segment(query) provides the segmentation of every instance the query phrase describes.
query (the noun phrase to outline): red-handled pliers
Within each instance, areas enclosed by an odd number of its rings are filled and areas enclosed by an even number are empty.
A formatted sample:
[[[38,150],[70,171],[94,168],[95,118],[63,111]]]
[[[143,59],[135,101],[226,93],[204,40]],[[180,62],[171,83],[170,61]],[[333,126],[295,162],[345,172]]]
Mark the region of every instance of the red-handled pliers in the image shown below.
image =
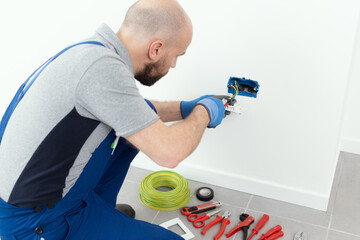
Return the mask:
[[[227,225],[230,224],[230,220],[228,219],[231,214],[231,212],[226,210],[222,216],[217,215],[215,220],[214,220],[205,226],[201,233],[202,235],[206,235],[205,234],[210,228],[219,223],[222,222],[221,228],[217,235],[214,238],[214,240],[218,240],[221,237],[225,230]]]

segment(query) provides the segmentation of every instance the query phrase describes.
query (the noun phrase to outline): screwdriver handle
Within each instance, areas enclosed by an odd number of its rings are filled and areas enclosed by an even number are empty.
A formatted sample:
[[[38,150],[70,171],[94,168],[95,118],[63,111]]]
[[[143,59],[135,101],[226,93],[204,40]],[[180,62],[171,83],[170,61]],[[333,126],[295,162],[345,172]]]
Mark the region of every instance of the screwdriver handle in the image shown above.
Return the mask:
[[[252,230],[252,234],[251,235],[248,239],[248,240],[252,240],[251,239],[254,235],[258,234],[259,231],[265,224],[269,219],[269,216],[266,214],[263,215],[263,216],[257,224],[255,228]]]
[[[265,224],[269,219],[269,216],[265,214],[263,216],[257,224],[255,228],[254,227],[253,232],[255,232],[255,234],[258,234],[259,231]]]
[[[282,230],[282,227],[279,225],[277,225],[277,226],[271,229],[265,234],[263,234],[261,238],[258,240],[264,240],[275,233],[276,233]]]
[[[248,240],[252,240],[251,239],[255,234],[253,231],[252,233],[248,239]]]
[[[279,238],[285,235],[284,234],[282,231],[280,231],[276,233],[265,239],[266,240],[274,240]]]

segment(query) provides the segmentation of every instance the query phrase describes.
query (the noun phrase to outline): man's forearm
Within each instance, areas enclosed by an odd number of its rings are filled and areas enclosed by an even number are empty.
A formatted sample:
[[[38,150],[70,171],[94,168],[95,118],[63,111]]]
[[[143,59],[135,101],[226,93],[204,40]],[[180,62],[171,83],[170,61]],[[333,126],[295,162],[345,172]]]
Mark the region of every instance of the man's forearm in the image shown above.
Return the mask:
[[[161,166],[172,168],[178,165],[183,160],[193,152],[198,145],[209,121],[209,115],[205,107],[200,105],[195,107],[192,113],[185,120],[167,127],[163,122],[159,120],[150,126],[130,136],[126,137],[126,139],[143,152],[154,161]]]
[[[170,130],[171,134],[168,136],[172,135],[171,139],[167,140],[172,141],[174,146],[178,146],[181,145],[181,147],[177,147],[176,150],[174,148],[174,153],[178,155],[180,159],[184,159],[192,153],[196,149],[199,144],[205,130],[209,122],[209,117],[206,109],[202,106],[197,106],[189,116],[183,121],[170,126]]]
[[[155,107],[160,118],[163,122],[167,122],[178,121],[183,119],[181,114],[180,105],[181,102],[179,101],[162,102],[151,100],[151,101]]]

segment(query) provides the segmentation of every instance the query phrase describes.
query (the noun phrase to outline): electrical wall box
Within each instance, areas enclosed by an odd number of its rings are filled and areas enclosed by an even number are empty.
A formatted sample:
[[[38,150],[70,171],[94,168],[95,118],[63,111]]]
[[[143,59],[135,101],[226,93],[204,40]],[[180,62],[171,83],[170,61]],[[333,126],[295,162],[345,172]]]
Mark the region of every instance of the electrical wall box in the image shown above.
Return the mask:
[[[236,94],[235,89],[230,86],[235,86],[235,81],[238,85],[238,89],[239,89],[238,95],[240,95],[248,97],[252,97],[256,98],[260,86],[258,82],[253,80],[244,78],[230,77],[228,83],[228,93],[235,94]]]

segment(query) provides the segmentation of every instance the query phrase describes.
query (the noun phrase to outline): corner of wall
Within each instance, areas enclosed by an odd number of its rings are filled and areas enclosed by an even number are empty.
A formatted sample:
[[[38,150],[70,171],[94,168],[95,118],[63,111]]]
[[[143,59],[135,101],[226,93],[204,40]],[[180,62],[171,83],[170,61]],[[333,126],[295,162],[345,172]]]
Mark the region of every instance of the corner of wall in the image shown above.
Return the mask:
[[[356,154],[360,154],[360,140],[358,139],[352,139],[344,137],[343,137],[341,141],[340,146],[341,151],[348,152]]]

